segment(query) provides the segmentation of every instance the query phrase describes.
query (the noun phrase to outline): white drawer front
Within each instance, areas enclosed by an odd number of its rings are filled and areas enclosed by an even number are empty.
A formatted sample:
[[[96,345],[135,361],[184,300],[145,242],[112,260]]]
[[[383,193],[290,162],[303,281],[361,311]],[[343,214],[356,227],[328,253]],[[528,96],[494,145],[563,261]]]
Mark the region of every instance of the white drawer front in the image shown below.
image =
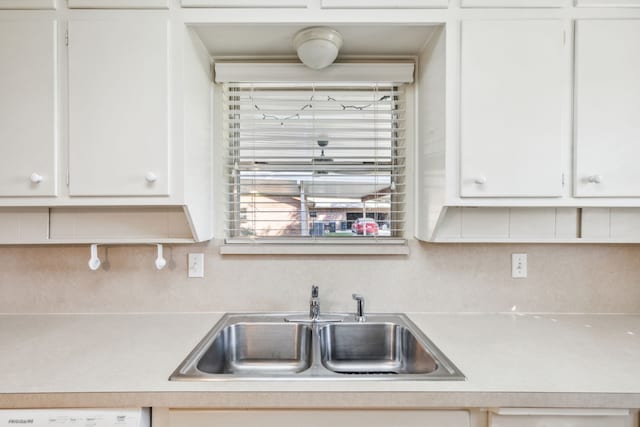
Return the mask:
[[[632,418],[628,410],[569,409],[554,409],[508,408],[491,412],[489,418],[489,427],[631,427],[632,423]]]

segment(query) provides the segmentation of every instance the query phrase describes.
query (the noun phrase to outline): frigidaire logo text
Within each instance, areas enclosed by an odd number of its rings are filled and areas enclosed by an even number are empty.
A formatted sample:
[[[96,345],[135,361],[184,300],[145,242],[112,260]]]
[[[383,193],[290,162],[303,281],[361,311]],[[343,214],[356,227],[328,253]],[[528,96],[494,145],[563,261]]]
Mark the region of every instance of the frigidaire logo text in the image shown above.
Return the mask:
[[[9,419],[8,422],[8,424],[33,424],[35,420],[31,419]]]

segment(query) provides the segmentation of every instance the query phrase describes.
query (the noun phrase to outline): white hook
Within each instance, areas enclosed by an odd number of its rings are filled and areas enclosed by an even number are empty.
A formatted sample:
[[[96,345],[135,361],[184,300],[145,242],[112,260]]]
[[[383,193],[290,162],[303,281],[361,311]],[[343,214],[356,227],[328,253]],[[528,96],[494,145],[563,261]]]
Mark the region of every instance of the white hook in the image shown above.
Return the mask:
[[[161,244],[157,244],[157,257],[155,261],[155,265],[158,270],[159,270],[163,269],[166,265],[167,264],[166,260],[163,256],[163,245]]]
[[[95,271],[100,268],[101,262],[101,261],[98,256],[98,245],[93,243],[90,247],[91,256],[88,263],[89,268],[93,271]]]

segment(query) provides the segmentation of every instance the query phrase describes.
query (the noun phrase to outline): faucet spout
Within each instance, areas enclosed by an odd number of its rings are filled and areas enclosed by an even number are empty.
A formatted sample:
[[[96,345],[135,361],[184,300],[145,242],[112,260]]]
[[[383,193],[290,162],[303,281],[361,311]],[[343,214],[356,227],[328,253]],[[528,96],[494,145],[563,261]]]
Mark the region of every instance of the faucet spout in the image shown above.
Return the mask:
[[[363,322],[366,320],[364,304],[365,302],[364,296],[357,294],[353,293],[355,294],[352,294],[352,298],[357,302],[357,306],[356,315],[355,317],[358,322]]]
[[[315,324],[318,323],[341,322],[344,320],[345,316],[341,315],[321,315],[319,295],[319,287],[314,285],[311,289],[311,297],[309,303],[309,314],[302,314],[285,317],[284,321],[290,322],[307,323],[311,323]]]

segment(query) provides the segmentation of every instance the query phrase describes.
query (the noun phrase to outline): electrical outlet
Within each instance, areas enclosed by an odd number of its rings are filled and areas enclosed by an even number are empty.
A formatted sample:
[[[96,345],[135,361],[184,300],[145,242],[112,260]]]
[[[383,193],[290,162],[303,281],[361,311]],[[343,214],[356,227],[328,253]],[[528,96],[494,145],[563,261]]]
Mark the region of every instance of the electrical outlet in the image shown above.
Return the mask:
[[[204,278],[204,253],[188,253],[188,278]]]
[[[512,254],[512,278],[527,278],[527,254],[520,253],[518,254]]]

